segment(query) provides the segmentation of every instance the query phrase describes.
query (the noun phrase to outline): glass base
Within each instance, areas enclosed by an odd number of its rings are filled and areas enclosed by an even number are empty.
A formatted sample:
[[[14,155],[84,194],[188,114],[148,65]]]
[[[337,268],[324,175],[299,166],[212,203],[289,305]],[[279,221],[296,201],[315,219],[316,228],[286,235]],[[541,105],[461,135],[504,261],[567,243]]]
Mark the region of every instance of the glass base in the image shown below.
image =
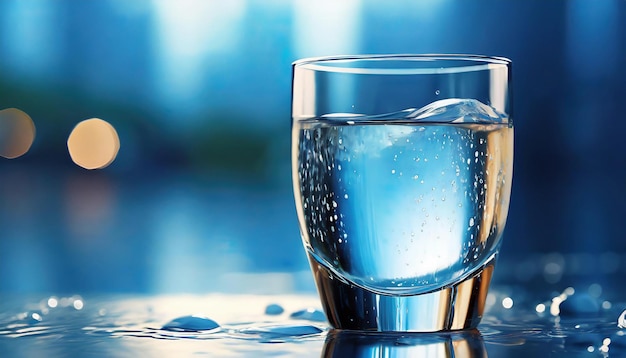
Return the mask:
[[[332,330],[328,333],[321,356],[325,358],[362,357],[419,357],[450,358],[454,357],[473,358],[487,357],[487,351],[482,337],[479,331],[475,330],[458,331],[439,333],[407,333],[399,334],[388,332],[368,332],[341,330]]]
[[[324,310],[331,326],[337,329],[389,332],[433,332],[471,329],[476,327],[482,317],[490,281],[494,269],[495,257],[473,275],[456,284],[433,292],[411,296],[393,296],[374,293],[346,282],[339,278],[309,255],[309,259]]]

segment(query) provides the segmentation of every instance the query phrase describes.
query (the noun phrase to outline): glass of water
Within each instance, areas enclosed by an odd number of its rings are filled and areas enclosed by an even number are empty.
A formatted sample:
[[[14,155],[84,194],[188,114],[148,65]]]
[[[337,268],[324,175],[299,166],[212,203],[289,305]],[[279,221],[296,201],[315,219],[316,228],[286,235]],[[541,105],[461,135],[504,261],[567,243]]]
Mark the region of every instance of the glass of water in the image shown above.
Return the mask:
[[[302,237],[323,306],[330,324],[339,329],[377,331],[428,332],[475,328],[481,318],[508,211],[513,167],[513,133],[511,87],[511,61],[505,58],[470,55],[375,55],[304,59],[293,63],[292,106],[292,171],[296,206]]]

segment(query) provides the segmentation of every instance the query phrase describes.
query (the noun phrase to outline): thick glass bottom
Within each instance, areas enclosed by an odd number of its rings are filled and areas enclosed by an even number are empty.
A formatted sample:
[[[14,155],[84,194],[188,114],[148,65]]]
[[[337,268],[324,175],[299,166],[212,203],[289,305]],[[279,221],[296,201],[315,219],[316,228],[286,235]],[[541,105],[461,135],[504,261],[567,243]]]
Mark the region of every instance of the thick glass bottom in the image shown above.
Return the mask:
[[[346,282],[339,278],[309,255],[309,259],[324,310],[331,326],[337,329],[389,332],[433,332],[472,329],[476,327],[482,317],[489,285],[495,262],[495,257],[473,275],[458,283],[433,292],[411,296],[394,296],[375,293]]]
[[[380,332],[363,332],[343,330],[331,330],[327,337],[321,357],[325,358],[362,357],[423,357],[450,358],[454,357],[475,358],[487,357],[487,352],[481,334],[477,330],[457,331],[441,333],[405,333],[401,334]]]

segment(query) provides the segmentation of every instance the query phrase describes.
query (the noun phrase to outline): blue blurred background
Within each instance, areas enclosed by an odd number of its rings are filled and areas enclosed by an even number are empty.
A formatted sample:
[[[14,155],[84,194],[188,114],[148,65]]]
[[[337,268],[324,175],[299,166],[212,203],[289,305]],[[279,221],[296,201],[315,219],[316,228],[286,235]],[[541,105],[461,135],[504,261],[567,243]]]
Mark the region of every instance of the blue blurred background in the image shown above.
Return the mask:
[[[504,56],[513,59],[516,138],[513,196],[496,280],[533,286],[540,282],[556,283],[564,274],[596,282],[626,276],[626,240],[623,229],[626,195],[626,156],[622,146],[626,125],[621,107],[626,101],[626,1],[454,0],[393,1],[172,0],[3,0],[0,4],[0,109],[16,107],[31,115],[38,131],[31,150],[20,158],[0,161],[0,293],[162,293],[169,292],[250,291],[277,292],[312,290],[313,285],[300,240],[291,190],[290,159],[290,110],[291,62],[301,57],[363,53],[472,53]],[[66,140],[77,122],[94,117],[103,118],[116,128],[122,144],[116,161],[105,169],[90,172],[75,165],[68,156]]]

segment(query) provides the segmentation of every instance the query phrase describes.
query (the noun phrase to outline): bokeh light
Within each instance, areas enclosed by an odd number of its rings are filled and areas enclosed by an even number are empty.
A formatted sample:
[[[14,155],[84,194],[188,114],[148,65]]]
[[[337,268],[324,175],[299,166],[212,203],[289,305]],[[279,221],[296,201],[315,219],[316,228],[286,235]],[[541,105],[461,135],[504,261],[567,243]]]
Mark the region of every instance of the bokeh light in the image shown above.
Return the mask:
[[[546,308],[545,304],[541,303],[539,305],[538,303],[535,309],[537,313],[544,313],[546,309]]]
[[[47,300],[47,306],[51,308],[56,308],[58,305],[58,299],[56,297],[52,296]]]
[[[502,306],[506,309],[511,309],[513,306],[513,299],[509,297],[505,297],[502,301]]]
[[[35,126],[30,116],[24,112],[16,108],[0,109],[0,156],[9,159],[17,158],[23,155],[30,149],[35,137]]]
[[[91,118],[78,123],[71,133],[68,139],[67,144],[70,155],[74,163],[86,169],[103,169],[112,163],[115,159],[121,146],[117,132],[111,124],[101,119],[95,118]]]

